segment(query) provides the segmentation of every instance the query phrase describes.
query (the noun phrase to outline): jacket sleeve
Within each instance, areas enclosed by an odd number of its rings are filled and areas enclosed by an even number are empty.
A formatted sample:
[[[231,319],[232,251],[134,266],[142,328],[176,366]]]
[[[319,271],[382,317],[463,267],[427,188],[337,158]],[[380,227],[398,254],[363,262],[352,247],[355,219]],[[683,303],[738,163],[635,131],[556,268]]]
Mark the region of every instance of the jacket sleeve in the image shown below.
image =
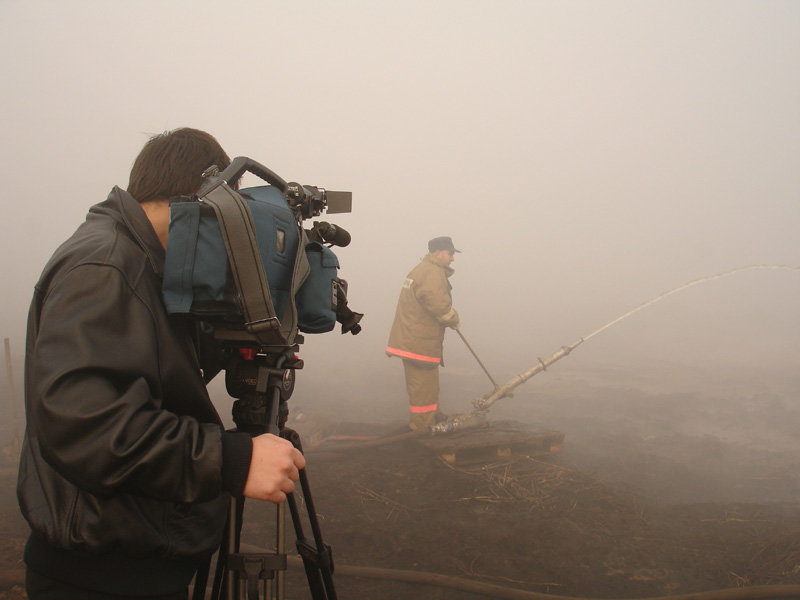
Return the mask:
[[[38,322],[38,336],[28,350],[29,386],[28,416],[37,435],[30,443],[37,443],[45,460],[66,479],[98,496],[122,492],[178,502],[204,501],[219,495],[222,483],[222,428],[218,424],[202,423],[191,417],[177,415],[161,408],[161,400],[152,395],[158,389],[161,365],[155,323],[150,311],[116,268],[98,265],[84,265],[65,275],[44,300]]]
[[[446,275],[439,270],[433,272],[429,271],[415,283],[414,291],[417,301],[432,315],[440,322],[447,326],[454,318],[457,322],[458,317],[452,305],[452,300]]]

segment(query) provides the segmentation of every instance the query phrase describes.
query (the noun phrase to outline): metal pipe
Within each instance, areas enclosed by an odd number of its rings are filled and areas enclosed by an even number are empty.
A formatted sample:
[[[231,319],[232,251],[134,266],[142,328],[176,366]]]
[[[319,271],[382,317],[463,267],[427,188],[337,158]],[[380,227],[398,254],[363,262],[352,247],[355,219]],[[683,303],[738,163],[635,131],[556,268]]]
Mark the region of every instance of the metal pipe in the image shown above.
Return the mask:
[[[492,392],[484,395],[478,398],[473,401],[473,406],[480,411],[484,411],[501,398],[509,395],[512,390],[526,381],[535,375],[543,371],[548,367],[568,354],[579,345],[584,342],[583,337],[569,346],[565,346],[546,359],[539,358],[536,365],[503,385],[498,387]]]

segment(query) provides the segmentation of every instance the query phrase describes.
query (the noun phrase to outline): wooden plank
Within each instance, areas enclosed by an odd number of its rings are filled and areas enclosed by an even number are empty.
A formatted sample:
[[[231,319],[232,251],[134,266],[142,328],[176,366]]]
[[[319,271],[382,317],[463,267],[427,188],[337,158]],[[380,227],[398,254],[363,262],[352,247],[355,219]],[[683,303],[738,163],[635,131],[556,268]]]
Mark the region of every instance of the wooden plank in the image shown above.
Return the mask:
[[[495,460],[517,456],[538,456],[556,453],[562,450],[564,437],[563,433],[528,424],[512,421],[489,422],[486,427],[458,431],[451,433],[419,438],[419,442],[437,454],[446,462],[463,464]]]

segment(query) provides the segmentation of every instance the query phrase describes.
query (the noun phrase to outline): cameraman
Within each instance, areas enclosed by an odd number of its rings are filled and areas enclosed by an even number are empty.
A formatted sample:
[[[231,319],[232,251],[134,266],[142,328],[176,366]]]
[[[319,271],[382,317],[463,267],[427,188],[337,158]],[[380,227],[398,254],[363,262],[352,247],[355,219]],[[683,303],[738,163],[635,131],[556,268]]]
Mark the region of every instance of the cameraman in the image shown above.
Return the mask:
[[[27,427],[20,462],[18,494],[21,509],[32,530],[25,552],[27,595],[32,599],[187,598],[189,580],[220,544],[231,495],[280,502],[293,490],[305,458],[287,441],[267,433],[253,438],[241,432],[226,432],[204,386],[219,370],[209,359],[216,354],[199,336],[195,323],[167,316],[160,293],[170,215],[169,198],[194,193],[202,183],[201,173],[213,163],[223,169],[231,162],[216,140],[204,131],[182,128],[150,138],[134,162],[127,192],[115,186],[106,201],[90,208],[86,221],[53,255],[36,285],[28,319],[25,384]]]

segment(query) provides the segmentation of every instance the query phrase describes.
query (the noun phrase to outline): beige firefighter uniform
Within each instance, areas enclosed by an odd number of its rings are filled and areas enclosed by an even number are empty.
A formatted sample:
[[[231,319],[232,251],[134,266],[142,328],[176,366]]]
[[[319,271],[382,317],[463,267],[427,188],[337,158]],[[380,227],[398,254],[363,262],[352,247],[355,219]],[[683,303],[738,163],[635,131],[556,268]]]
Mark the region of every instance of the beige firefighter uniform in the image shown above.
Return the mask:
[[[407,276],[402,287],[386,351],[388,355],[403,358],[406,384],[410,406],[410,427],[415,430],[433,426],[440,412],[438,403],[439,385],[438,367],[442,364],[444,331],[446,327],[458,327],[459,317],[452,305],[451,286],[448,279],[455,271],[448,264],[438,260],[435,254],[429,252]]]

